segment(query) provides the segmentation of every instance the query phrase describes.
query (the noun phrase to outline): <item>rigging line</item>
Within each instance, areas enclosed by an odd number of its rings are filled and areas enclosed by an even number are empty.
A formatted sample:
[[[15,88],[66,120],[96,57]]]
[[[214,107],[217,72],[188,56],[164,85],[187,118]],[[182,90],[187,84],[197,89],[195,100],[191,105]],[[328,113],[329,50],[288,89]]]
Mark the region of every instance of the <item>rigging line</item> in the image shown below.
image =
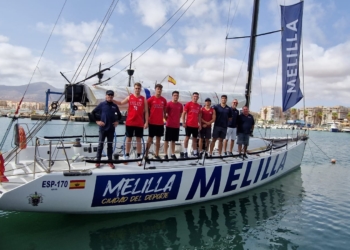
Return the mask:
[[[107,18],[107,15],[108,17],[110,11],[115,3],[115,0],[113,0],[113,1],[110,6],[102,21],[93,38],[81,61],[80,62],[72,78],[71,77],[71,82],[73,82],[74,77],[76,80],[78,76],[76,76],[78,71],[79,71],[79,75],[81,70],[80,67],[83,67],[81,66],[86,59],[88,53],[91,49],[92,44],[94,44],[97,36],[98,33],[99,35],[102,26]],[[120,1],[118,0],[117,4]],[[79,70],[80,69],[80,72]]]
[[[233,15],[231,23],[229,27],[229,31],[228,29],[227,34],[228,35],[233,24],[233,22],[237,12],[239,4],[240,4],[240,0],[239,0],[236,6],[236,8],[234,12],[234,15]]]
[[[234,92],[238,82],[239,77],[242,71],[243,65],[244,62],[247,55],[247,53],[249,49],[249,43],[246,49],[246,51],[243,58],[239,72],[237,76],[236,81],[234,86],[233,91]]]
[[[165,23],[164,23],[155,31],[140,44],[130,52],[123,57],[115,63],[110,66],[109,68],[111,68],[120,62],[127,57],[133,52],[141,46],[146,42],[153,36],[173,18],[183,7],[189,0],[186,0],[170,17]],[[119,71],[118,75],[120,73]],[[106,64],[109,62],[105,63]],[[104,65],[103,63],[102,65]]]
[[[306,118],[305,115],[305,111],[306,107],[305,100],[306,99],[305,96],[305,91],[304,86],[305,88],[304,75],[304,59],[303,55],[304,57],[303,48],[303,38],[301,33],[301,43],[302,47],[301,45],[302,63],[302,79],[303,93],[303,97],[304,113],[304,122],[306,122],[305,119]]]
[[[281,54],[282,46],[280,43],[279,55],[278,58],[278,62],[276,76],[275,85],[275,89],[273,99],[273,105],[274,107],[276,92],[277,84],[277,80],[279,68],[281,58]]]
[[[98,37],[96,42],[92,48],[87,58],[91,57],[90,56],[93,50],[94,50],[93,56],[91,58],[90,64],[86,73],[86,76],[85,79],[88,75],[89,69],[90,69],[93,62],[93,60],[95,57],[96,51],[97,53],[98,46],[101,40],[103,32],[104,32],[105,27],[106,27],[108,22],[116,7],[119,1],[120,0],[118,0],[111,11],[109,11],[109,15],[106,21],[105,20],[105,24],[102,29]],[[87,59],[86,58],[86,62],[85,62],[83,66],[84,66],[87,61]],[[80,69],[82,70],[83,67]]]
[[[258,65],[258,69],[259,79],[261,90],[261,94],[262,108],[264,107],[263,98],[262,83],[261,79],[261,75],[259,62],[259,58],[258,54],[260,53],[256,53],[257,60],[256,60]]]
[[[166,35],[169,31],[182,17],[188,10],[196,0],[193,0],[192,2],[185,10],[175,22],[167,29],[165,33],[161,36],[146,50],[138,57],[134,60],[133,61],[132,63],[136,62],[137,60],[147,52],[160,40]],[[130,65],[128,65],[123,68],[117,73],[111,77],[109,78],[112,78],[124,71]]]
[[[223,88],[225,81],[225,69],[226,61],[227,45],[227,40],[225,39],[224,55],[223,70],[222,86],[222,90],[223,92]],[[227,38],[228,34],[228,32],[227,34],[229,27],[229,19],[230,15],[231,7],[232,0],[230,0],[229,9],[227,19],[226,36]]]

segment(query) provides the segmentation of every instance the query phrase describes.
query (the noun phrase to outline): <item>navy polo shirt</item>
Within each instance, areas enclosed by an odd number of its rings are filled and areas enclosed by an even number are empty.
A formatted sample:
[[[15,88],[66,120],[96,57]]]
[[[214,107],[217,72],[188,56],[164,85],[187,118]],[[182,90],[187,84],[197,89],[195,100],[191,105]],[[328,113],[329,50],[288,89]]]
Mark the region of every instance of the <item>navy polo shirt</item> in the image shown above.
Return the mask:
[[[110,102],[104,101],[99,104],[92,112],[96,120],[101,121],[105,123],[105,126],[101,127],[100,125],[99,129],[103,131],[113,130],[114,128],[113,123],[120,120],[121,118],[121,114],[119,109],[117,105],[112,102]],[[96,119],[96,114],[100,114],[100,119]],[[117,113],[117,117],[116,119],[115,113]]]
[[[237,120],[239,115],[239,111],[235,108],[233,108],[231,107],[232,116],[232,120],[228,122],[228,127],[232,128],[236,128],[237,126]]]
[[[227,128],[228,124],[229,118],[232,118],[232,115],[231,108],[226,105],[227,106],[223,107],[219,104],[218,104],[213,107],[215,109],[216,113],[216,119],[214,125],[215,126],[224,127],[222,128]]]
[[[248,114],[248,116],[245,116],[243,113],[238,116],[237,125],[237,132],[239,133],[250,134],[251,132],[251,130],[254,125],[255,124],[254,119],[252,115]]]

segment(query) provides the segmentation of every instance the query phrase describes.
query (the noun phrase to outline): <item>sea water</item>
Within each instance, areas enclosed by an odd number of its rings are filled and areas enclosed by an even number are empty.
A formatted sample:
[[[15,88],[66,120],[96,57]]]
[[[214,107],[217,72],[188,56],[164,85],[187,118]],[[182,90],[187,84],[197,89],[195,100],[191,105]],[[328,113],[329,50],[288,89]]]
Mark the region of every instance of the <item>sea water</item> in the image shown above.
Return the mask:
[[[271,183],[232,197],[181,207],[141,212],[121,214],[77,215],[71,214],[14,212],[0,211],[0,249],[329,249],[349,249],[350,241],[350,153],[350,134],[318,131],[311,131],[301,168]],[[74,125],[66,130],[66,135],[81,135],[83,126],[88,135],[98,135],[98,127],[92,123],[69,122]],[[60,135],[67,121],[50,121],[38,135]],[[255,129],[254,134],[258,136],[282,135],[286,132],[295,134],[299,131],[266,130]],[[0,118],[1,139],[10,120],[6,118]],[[20,119],[19,123],[35,123],[28,119]],[[10,149],[12,142],[8,140],[3,149]],[[124,133],[124,126],[119,126],[118,132]],[[331,159],[336,159],[336,164],[331,164]],[[12,137],[12,131],[8,137]]]

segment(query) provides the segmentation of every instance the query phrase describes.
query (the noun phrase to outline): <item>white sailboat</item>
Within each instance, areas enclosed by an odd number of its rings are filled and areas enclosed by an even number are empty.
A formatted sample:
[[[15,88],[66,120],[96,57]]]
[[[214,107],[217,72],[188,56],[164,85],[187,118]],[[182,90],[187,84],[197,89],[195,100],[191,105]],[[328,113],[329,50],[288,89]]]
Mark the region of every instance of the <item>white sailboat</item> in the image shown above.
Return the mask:
[[[113,161],[117,169],[111,169],[106,166],[96,169],[93,159],[96,155],[97,143],[84,142],[86,138],[78,138],[74,144],[66,141],[72,137],[62,136],[56,137],[52,136],[38,137],[31,133],[26,135],[22,127],[15,126],[17,147],[1,156],[4,160],[0,166],[0,209],[7,210],[45,212],[82,213],[114,213],[147,210],[190,204],[216,199],[240,193],[258,187],[276,179],[292,171],[300,166],[306,145],[307,137],[298,137],[292,141],[288,140],[277,143],[253,137],[250,142],[248,159],[242,159],[235,155],[231,156],[194,158],[163,161],[150,159],[150,163],[145,163],[141,168],[137,164],[137,159],[125,160],[121,158]],[[104,99],[105,87],[90,87],[86,85],[72,85],[84,87],[73,87],[70,92],[83,91],[85,105],[93,105]],[[127,88],[114,88],[116,99],[123,98],[131,91]],[[259,1],[255,0],[253,27],[257,25],[258,7]],[[190,92],[181,91],[182,102],[189,101]],[[209,93],[214,100],[218,93],[212,92],[199,95],[206,98]],[[124,148],[123,142],[119,142],[115,145],[116,151]],[[243,102],[244,95],[232,95],[228,98],[236,98]],[[248,87],[245,97],[249,106],[250,87]],[[149,89],[143,89],[142,93],[146,96],[153,92]],[[256,28],[252,28],[251,40],[255,39]],[[248,70],[251,79],[252,65],[251,60]],[[29,140],[35,140],[34,146],[29,146]],[[254,50],[251,45],[251,58],[254,58]],[[169,94],[165,91],[163,95],[167,98]],[[103,159],[101,163],[111,162]],[[292,42],[290,46],[296,45]]]

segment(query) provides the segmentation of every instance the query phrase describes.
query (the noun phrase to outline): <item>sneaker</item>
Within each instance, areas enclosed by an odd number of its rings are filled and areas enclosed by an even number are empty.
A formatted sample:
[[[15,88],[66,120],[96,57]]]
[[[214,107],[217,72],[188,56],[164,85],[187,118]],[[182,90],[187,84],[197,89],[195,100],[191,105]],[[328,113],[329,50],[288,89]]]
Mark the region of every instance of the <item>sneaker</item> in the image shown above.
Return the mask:
[[[245,154],[243,154],[243,158],[247,158],[248,159],[247,155]]]
[[[200,152],[199,157],[199,158],[203,158],[204,152]]]
[[[100,168],[100,163],[96,163],[95,166],[96,168]]]
[[[171,159],[173,159],[177,160],[177,158],[175,154],[172,154],[171,157]]]
[[[124,156],[124,160],[129,160],[129,156]],[[127,166],[128,162],[123,162],[125,166],[126,164]]]
[[[206,151],[205,156],[206,157],[208,157],[208,153]]]
[[[164,160],[168,161],[169,157],[168,159],[168,155],[165,155],[164,158]]]
[[[138,161],[137,162],[138,166],[141,166],[142,164],[142,158],[143,157],[139,156],[136,158],[140,160]]]
[[[150,160],[149,160],[148,156],[145,156],[144,158],[146,163],[149,164],[150,164]]]
[[[115,167],[112,163],[108,163],[108,164],[111,169],[115,169]]]
[[[224,156],[227,156],[227,152],[224,152]]]
[[[233,156],[233,153],[231,152],[229,152],[229,156]]]
[[[184,153],[182,152],[180,152],[180,158],[184,158]]]
[[[158,156],[154,156],[154,159],[162,161],[160,160],[162,160],[159,155]]]
[[[184,158],[189,158],[188,155],[188,153],[186,151],[184,154]]]
[[[197,153],[193,153],[193,157],[198,158],[199,157],[198,152]]]

